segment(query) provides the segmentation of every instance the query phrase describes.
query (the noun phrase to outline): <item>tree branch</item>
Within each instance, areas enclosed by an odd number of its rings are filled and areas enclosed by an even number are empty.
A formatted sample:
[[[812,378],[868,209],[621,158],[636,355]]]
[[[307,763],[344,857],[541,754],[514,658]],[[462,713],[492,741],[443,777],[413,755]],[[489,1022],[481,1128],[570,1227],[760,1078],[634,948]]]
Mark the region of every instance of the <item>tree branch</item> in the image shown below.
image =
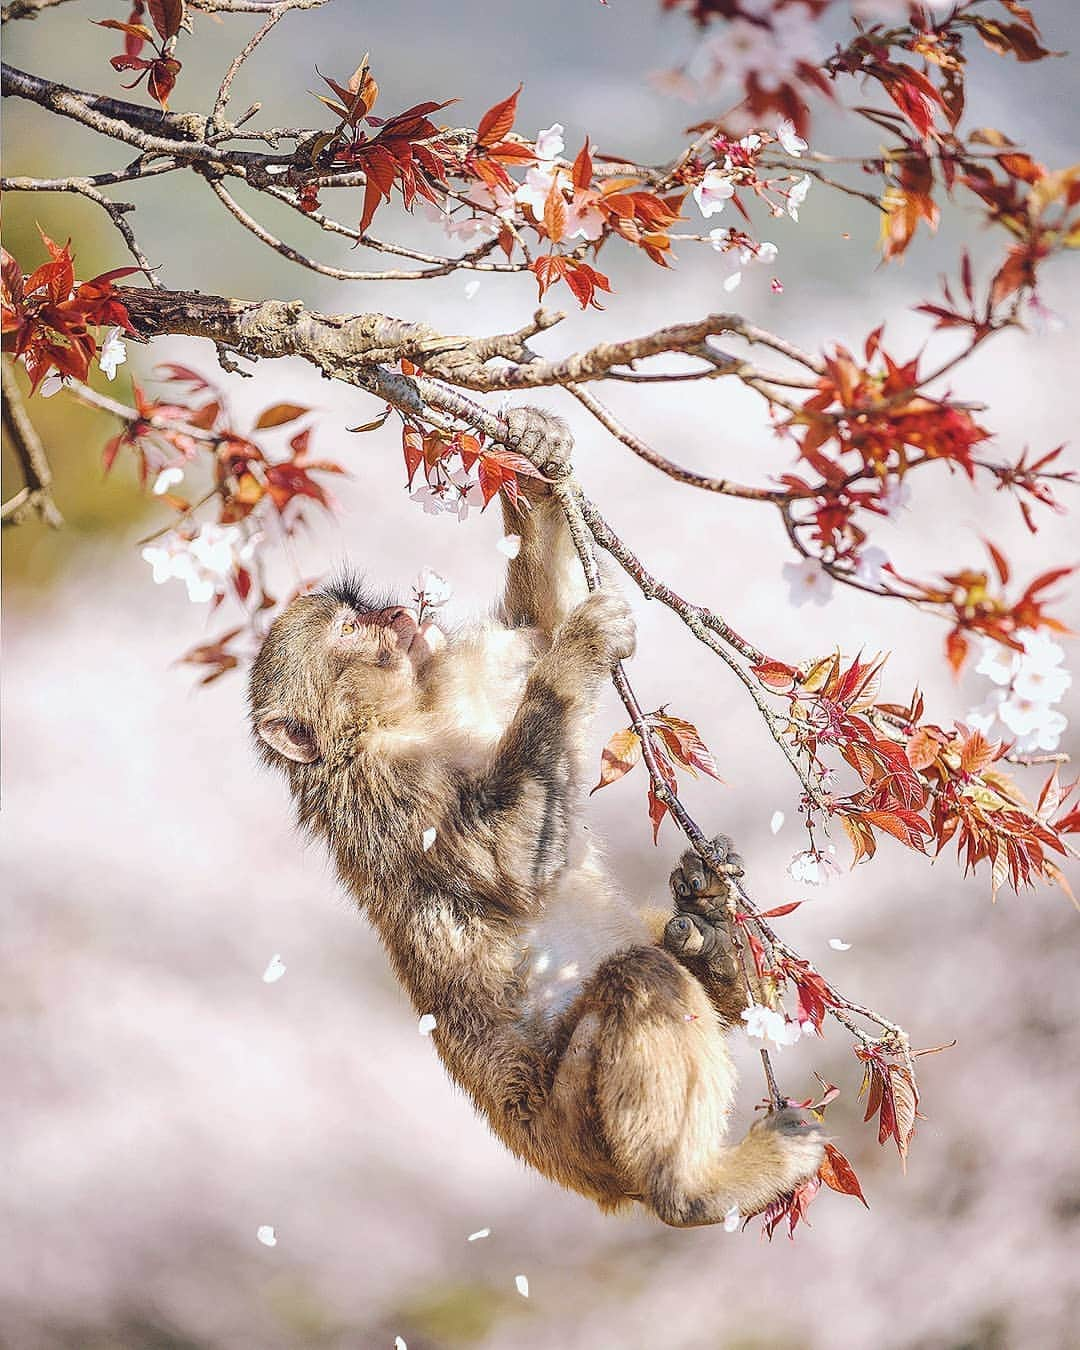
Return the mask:
[[[0,518],[4,527],[21,523],[33,513],[55,529],[64,523],[51,495],[52,475],[44,447],[27,412],[10,363],[6,359],[3,363],[2,398],[2,424],[24,475],[25,487],[0,507]]]

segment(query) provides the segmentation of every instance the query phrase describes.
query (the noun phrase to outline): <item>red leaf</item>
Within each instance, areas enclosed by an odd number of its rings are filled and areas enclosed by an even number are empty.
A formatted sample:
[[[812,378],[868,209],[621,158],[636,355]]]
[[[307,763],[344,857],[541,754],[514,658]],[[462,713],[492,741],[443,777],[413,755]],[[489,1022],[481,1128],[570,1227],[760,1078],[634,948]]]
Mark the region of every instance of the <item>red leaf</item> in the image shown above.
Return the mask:
[[[826,1142],[824,1146],[826,1156],[822,1164],[818,1174],[825,1184],[836,1191],[859,1198],[864,1205],[869,1208],[855,1171],[844,1155],[830,1143]]]
[[[501,141],[512,128],[516,115],[517,100],[524,85],[520,84],[512,95],[490,108],[481,119],[478,127],[476,140],[478,146],[489,146]]]
[[[156,29],[163,40],[167,40],[179,34],[184,14],[183,0],[147,0],[149,12]]]
[[[289,403],[280,403],[268,407],[259,417],[254,426],[254,430],[268,429],[283,425],[304,415],[310,411],[310,407]]]
[[[603,750],[600,779],[591,792],[595,791],[616,781],[630,771],[640,760],[642,753],[640,737],[631,728],[615,732]]]
[[[572,180],[575,188],[588,188],[592,184],[593,168],[589,139],[587,136],[585,142],[575,159],[572,172]]]
[[[545,230],[551,242],[556,243],[561,241],[565,232],[567,215],[565,201],[556,176],[553,180],[544,205],[543,222]]]

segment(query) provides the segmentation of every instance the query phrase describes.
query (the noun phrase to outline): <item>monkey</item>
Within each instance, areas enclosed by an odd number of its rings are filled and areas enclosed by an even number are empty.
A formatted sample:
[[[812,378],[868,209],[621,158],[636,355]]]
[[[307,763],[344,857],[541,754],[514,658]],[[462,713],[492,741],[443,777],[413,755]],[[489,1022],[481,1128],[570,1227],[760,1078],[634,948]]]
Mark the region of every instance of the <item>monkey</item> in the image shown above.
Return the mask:
[[[611,580],[591,593],[550,479],[569,473],[570,433],[560,420],[536,408],[510,411],[508,445],[544,461],[547,478],[526,483],[529,511],[502,499],[504,529],[521,540],[493,620],[456,634],[390,597],[374,597],[350,574],[294,600],[270,627],[249,676],[249,717],[262,757],[285,773],[300,828],[325,841],[344,887],[370,919],[417,1013],[435,1016],[432,1040],[445,1067],[511,1151],[547,1177],[613,1211],[638,1203],[667,1225],[690,1228],[757,1213],[819,1171],[824,1143],[817,1123],[790,1106],[760,1117],[737,1145],[726,1144],[737,1079],[726,1038],[746,1004],[726,917],[730,882],[688,851],[671,875],[675,916],[647,914],[618,892],[584,821],[586,730],[600,692],[615,663],[633,655],[636,639],[632,610]]]

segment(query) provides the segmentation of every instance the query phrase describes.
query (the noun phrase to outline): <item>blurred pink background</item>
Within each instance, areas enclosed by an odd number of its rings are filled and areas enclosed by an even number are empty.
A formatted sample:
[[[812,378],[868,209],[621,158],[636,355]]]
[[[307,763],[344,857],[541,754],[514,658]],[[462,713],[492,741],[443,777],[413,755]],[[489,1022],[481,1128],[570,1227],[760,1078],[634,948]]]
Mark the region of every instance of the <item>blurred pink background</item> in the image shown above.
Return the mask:
[[[67,529],[5,531],[4,869],[6,970],[0,987],[6,1108],[0,1121],[0,1341],[19,1350],[119,1347],[238,1350],[473,1347],[484,1350],[855,1348],[1053,1350],[1078,1342],[1080,916],[1057,890],[989,899],[989,877],[963,880],[951,854],[932,865],[885,839],[873,864],[813,892],[783,872],[802,842],[795,782],[737,683],[666,611],[635,596],[641,643],[631,673],[641,698],[697,722],[727,782],[690,784],[686,797],[700,821],[736,836],[759,901],[810,900],[783,923],[786,937],[846,992],[905,1024],[917,1045],[959,1043],[922,1063],[923,1111],[906,1178],[860,1117],[857,1061],[840,1035],[779,1052],[784,1089],[808,1096],[814,1068],[843,1089],[828,1125],[858,1170],[872,1209],[827,1192],[794,1243],[712,1230],[672,1232],[639,1214],[613,1219],[523,1169],[495,1143],[445,1077],[366,925],[339,891],[322,854],[292,832],[283,785],[257,767],[244,722],[242,676],[201,691],[175,657],[232,621],[190,604],[178,582],[155,588],[135,541],[166,521],[159,503],[138,496],[129,464],[101,484],[99,452],[111,422],[55,400],[33,408],[51,450]],[[314,65],[341,76],[369,49],[389,112],[420,98],[462,95],[465,122],[526,79],[518,125],[527,131],[562,121],[572,153],[587,129],[602,149],[661,159],[703,109],[671,103],[648,88],[645,75],[686,50],[688,27],[645,6],[408,4],[376,12],[342,1],[282,23],[235,100],[263,98],[270,120],[313,122]],[[780,569],[791,555],[772,511],[696,493],[658,475],[588,424],[565,394],[541,398],[574,422],[581,482],[651,569],[783,659],[890,649],[883,696],[902,702],[919,681],[938,721],[961,717],[989,688],[972,672],[954,684],[943,663],[941,622],[845,592],[823,609],[792,609]],[[458,619],[485,611],[502,571],[494,513],[462,523],[425,516],[404,491],[397,431],[349,437],[378,405],[297,365],[265,363],[228,387],[240,420],[283,396],[318,407],[316,447],[349,467],[336,520],[313,516],[299,562],[308,575],[347,559],[404,590],[424,563],[453,582]],[[801,216],[761,230],[778,245],[782,296],[749,273],[734,300],[749,317],[808,346],[860,340],[886,317],[890,351],[913,353],[928,327],[912,310],[967,243],[986,267],[1003,245],[955,210],[937,238],[918,241],[904,267],[876,267],[874,213],[815,186]],[[470,333],[519,327],[536,302],[529,278],[487,278],[469,301],[461,277],[415,286],[335,285],[288,267],[228,221],[194,180],[140,188],[143,241],[168,283],[235,295],[299,297],[326,310],[376,309]],[[1039,512],[1040,534],[1029,536],[1013,503],[941,472],[918,475],[909,509],[873,537],[908,575],[984,561],[981,536],[1006,548],[1019,581],[1077,556],[1075,521]],[[615,387],[605,397],[643,435],[688,465],[759,481],[789,465],[754,395],[721,381],[674,391]],[[998,340],[956,376],[955,391],[983,402],[1003,458],[1075,436],[1076,329]],[[685,245],[676,272],[606,255],[617,291],[604,314],[575,315],[540,344],[547,355],[728,306],[707,253]],[[1075,160],[1075,61],[1025,68],[977,55],[972,121],[994,123],[1056,167]],[[621,884],[644,902],[662,900],[679,839],[669,822],[652,848],[640,771],[588,803]],[[7,58],[28,69],[116,94],[111,43],[74,4],[5,31]],[[8,201],[5,239],[18,256],[36,257],[33,222],[75,243],[82,275],[123,263],[120,247],[89,204],[42,196]],[[4,132],[8,172],[54,172],[124,163],[122,154],[12,99]],[[199,17],[174,106],[202,106],[251,21]],[[152,361],[181,360],[217,376],[212,349],[177,339],[132,356],[137,378],[150,381]],[[1076,8],[1062,0],[1036,6],[1050,47],[1080,43]],[[1045,302],[1075,316],[1080,282],[1067,260],[1051,264]],[[811,143],[831,151],[861,145],[849,120],[821,116]],[[761,1090],[755,1051],[742,1043],[741,1131]],[[596,750],[625,717],[610,694],[595,727]],[[357,254],[310,236],[320,256],[358,267]],[[273,985],[260,977],[276,952],[288,971]],[[436,243],[432,228],[417,220],[402,235]],[[261,1224],[275,1227],[276,1247],[255,1240]],[[5,496],[19,485],[5,454]]]

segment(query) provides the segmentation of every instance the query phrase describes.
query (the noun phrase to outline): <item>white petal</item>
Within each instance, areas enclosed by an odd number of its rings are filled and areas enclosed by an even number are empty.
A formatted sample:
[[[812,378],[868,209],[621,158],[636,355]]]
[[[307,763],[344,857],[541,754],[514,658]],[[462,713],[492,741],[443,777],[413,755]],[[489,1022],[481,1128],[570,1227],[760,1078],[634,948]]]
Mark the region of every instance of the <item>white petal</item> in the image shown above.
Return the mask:
[[[394,1344],[394,1350],[408,1350],[407,1343],[401,1335],[395,1337]]]
[[[479,278],[473,278],[466,282],[463,289],[466,300],[473,300],[479,291],[481,283]]]
[[[770,830],[773,835],[777,834],[783,826],[785,818],[785,813],[781,811],[777,811],[773,813],[770,822]]]
[[[266,1246],[271,1247],[276,1246],[277,1240],[275,1229],[272,1226],[266,1225],[258,1227],[256,1235],[259,1242]]]
[[[183,470],[175,466],[164,468],[157,476],[152,489],[154,495],[162,495],[168,491],[170,487],[180,483],[184,478]]]
[[[844,942],[837,938],[832,938],[828,940],[828,946],[833,950],[840,952],[850,950],[852,944]]]
[[[422,847],[425,852],[429,851],[434,844],[437,836],[437,831],[435,827],[428,827],[423,831],[422,838]]]
[[[430,1013],[426,1013],[419,1018],[418,1027],[418,1031],[421,1036],[427,1037],[437,1027],[437,1021],[434,1015]]]
[[[472,1233],[468,1236],[467,1241],[472,1242],[489,1237],[492,1231],[490,1227],[486,1227]]]
[[[525,1298],[529,1298],[529,1282],[527,1277],[522,1274],[515,1275],[515,1288],[520,1295]]]
[[[269,962],[262,976],[263,982],[268,983],[273,983],[279,980],[286,972],[287,967],[281,960],[280,955],[275,953]]]
[[[516,558],[520,552],[522,544],[521,536],[517,534],[508,534],[500,538],[496,544],[496,548],[509,559]]]
[[[730,1233],[736,1231],[740,1224],[742,1216],[738,1206],[733,1204],[726,1212],[723,1223],[724,1231]]]

